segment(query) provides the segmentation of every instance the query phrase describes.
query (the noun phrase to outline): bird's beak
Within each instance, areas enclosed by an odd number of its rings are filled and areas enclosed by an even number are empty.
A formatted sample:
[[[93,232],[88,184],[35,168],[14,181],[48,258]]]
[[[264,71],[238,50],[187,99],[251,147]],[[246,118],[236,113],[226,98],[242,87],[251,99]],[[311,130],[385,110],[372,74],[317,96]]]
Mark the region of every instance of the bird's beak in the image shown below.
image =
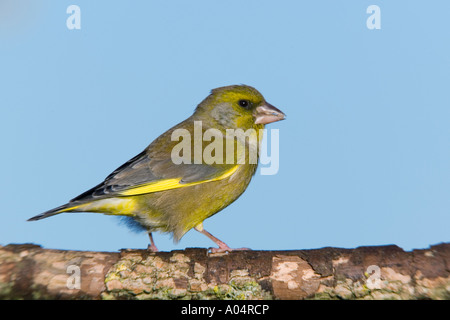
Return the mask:
[[[255,124],[266,124],[286,119],[286,115],[281,111],[272,105],[266,102],[266,103],[256,108],[255,117]]]

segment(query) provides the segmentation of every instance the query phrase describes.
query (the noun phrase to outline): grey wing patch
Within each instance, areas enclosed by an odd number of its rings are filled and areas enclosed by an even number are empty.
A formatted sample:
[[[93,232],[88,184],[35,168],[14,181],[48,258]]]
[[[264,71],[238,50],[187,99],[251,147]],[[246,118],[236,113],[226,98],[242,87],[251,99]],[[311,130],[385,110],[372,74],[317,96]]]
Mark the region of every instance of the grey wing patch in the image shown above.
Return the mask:
[[[108,184],[120,189],[126,188],[130,186],[137,185],[150,181],[155,180],[160,178],[155,176],[151,170],[150,161],[148,154],[144,151],[139,155],[126,163],[117,169],[105,179]]]
[[[222,172],[223,168],[219,168],[208,165],[198,164],[191,164],[190,167],[189,173],[184,175],[180,182],[181,184],[195,182],[204,180],[208,180],[216,176]]]
[[[230,169],[235,165],[218,165],[196,164],[174,164],[171,159],[163,159],[159,160],[155,159],[156,160],[151,160],[150,164],[153,175],[154,174],[162,179],[181,178],[180,182],[181,184],[201,181],[204,180],[208,180],[217,176]]]
[[[103,182],[73,199],[69,202],[79,201],[107,196],[110,196],[130,187],[131,186],[139,185],[150,181],[160,179],[154,175],[150,167],[150,160],[146,151],[144,151],[139,154],[125,163],[110,174]]]

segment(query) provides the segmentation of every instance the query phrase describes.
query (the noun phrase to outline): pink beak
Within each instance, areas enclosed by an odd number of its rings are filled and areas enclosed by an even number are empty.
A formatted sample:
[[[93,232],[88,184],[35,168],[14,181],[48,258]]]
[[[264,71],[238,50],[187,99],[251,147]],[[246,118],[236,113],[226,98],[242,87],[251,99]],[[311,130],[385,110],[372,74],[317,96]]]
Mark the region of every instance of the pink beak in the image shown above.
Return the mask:
[[[272,105],[266,102],[266,103],[256,108],[255,119],[256,117],[255,124],[266,124],[286,119],[286,115],[281,111]]]

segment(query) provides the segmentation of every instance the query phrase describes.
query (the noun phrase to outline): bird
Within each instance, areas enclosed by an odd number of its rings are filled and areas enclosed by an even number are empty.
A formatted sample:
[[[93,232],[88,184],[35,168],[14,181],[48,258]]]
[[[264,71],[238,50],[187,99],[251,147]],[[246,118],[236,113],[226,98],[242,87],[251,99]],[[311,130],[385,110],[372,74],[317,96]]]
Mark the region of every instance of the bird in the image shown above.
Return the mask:
[[[261,93],[251,86],[241,84],[214,88],[205,99],[199,103],[190,117],[169,129],[157,138],[140,153],[119,167],[106,177],[103,182],[74,198],[65,204],[32,217],[27,221],[35,221],[66,212],[91,212],[123,217],[129,224],[147,232],[150,240],[147,250],[155,252],[159,251],[153,239],[153,232],[170,233],[176,244],[189,230],[193,229],[203,234],[216,243],[218,247],[210,248],[211,252],[222,252],[248,249],[246,248],[231,248],[224,242],[215,237],[203,227],[204,220],[214,215],[238,199],[247,188],[257,169],[259,157],[259,147],[267,124],[285,119],[286,115],[280,110],[267,102]],[[237,131],[245,135],[235,134]]]

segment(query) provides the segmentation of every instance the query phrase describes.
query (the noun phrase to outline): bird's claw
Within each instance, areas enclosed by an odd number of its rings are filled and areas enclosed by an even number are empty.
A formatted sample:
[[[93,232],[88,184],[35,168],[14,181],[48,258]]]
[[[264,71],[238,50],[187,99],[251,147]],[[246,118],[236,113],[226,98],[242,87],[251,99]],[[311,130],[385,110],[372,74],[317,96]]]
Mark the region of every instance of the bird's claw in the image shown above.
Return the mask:
[[[155,245],[148,245],[147,250],[147,251],[152,252],[159,252],[159,251]]]

